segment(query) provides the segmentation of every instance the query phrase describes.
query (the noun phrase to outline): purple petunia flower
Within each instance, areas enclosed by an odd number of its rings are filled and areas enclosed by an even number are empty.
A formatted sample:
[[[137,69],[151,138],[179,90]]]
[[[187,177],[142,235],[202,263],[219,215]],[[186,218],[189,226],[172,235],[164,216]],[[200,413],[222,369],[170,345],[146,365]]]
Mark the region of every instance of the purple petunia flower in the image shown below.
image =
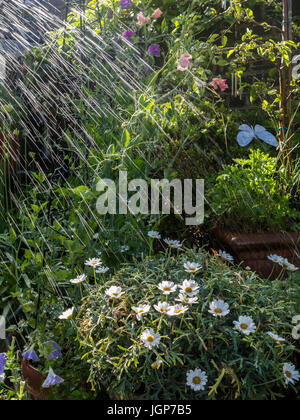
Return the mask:
[[[155,44],[153,45],[151,45],[148,50],[148,52],[152,54],[157,57],[160,57],[160,52],[159,45]]]
[[[33,349],[29,349],[27,352],[23,353],[23,357],[24,357],[29,360],[32,360],[38,362],[39,360],[39,359],[36,353]]]
[[[43,388],[48,388],[51,386],[53,386],[61,383],[65,381],[62,378],[55,374],[52,368],[50,368],[49,371],[48,375],[46,379],[42,385]]]
[[[4,380],[5,376],[4,373],[4,369],[6,361],[6,355],[5,353],[1,353],[0,356],[0,383]]]
[[[127,9],[133,6],[133,3],[129,0],[121,0],[120,3],[121,7],[125,9]]]
[[[60,357],[62,356],[61,349],[59,345],[56,342],[52,341],[48,341],[43,344],[47,347],[48,345],[49,347],[54,350],[49,354],[49,360],[55,360]]]
[[[133,42],[132,38],[135,34],[135,33],[131,31],[127,31],[123,33],[123,37],[127,39],[128,41]]]

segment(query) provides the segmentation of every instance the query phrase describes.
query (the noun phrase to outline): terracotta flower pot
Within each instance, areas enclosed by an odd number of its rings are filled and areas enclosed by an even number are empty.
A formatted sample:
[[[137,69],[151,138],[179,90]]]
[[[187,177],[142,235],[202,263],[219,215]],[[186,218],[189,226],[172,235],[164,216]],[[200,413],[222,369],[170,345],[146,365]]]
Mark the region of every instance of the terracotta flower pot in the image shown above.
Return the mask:
[[[238,234],[227,231],[217,230],[214,232],[218,241],[222,244],[242,262],[244,268],[249,267],[261,277],[266,279],[268,278],[273,279],[277,278],[282,271],[282,267],[278,264],[274,263],[267,258],[269,254],[276,254],[288,259],[289,262],[300,268],[300,233],[291,233],[287,232],[252,234]]]
[[[27,382],[27,388],[32,400],[47,400],[49,395],[49,389],[42,388],[42,385],[46,378],[44,375],[31,365],[29,361],[24,357],[21,364],[22,376],[23,380]]]
[[[18,164],[19,163],[20,153],[21,136],[19,135],[15,136],[14,134],[7,132],[0,132],[0,162],[1,170],[4,171],[4,167],[7,175],[11,174],[15,172]]]

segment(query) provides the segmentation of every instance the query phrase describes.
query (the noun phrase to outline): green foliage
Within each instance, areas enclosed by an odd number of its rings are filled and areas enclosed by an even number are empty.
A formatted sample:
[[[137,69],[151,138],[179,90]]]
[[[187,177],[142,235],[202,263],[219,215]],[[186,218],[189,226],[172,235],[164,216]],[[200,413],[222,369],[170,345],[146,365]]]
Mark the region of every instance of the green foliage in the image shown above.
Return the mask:
[[[29,399],[25,388],[25,383],[22,379],[21,375],[20,362],[18,354],[16,350],[16,344],[14,340],[6,353],[6,361],[4,371],[4,376],[3,383],[1,380],[0,387],[0,400],[22,400]]]
[[[91,289],[89,295],[84,300],[78,316],[79,338],[85,353],[82,359],[90,364],[90,380],[101,388],[107,389],[111,397],[149,399],[253,399],[278,399],[283,397],[284,387],[282,375],[282,365],[292,357],[295,350],[291,337],[291,322],[294,312],[294,303],[286,294],[287,287],[292,291],[292,285],[287,282],[264,282],[251,273],[232,268],[201,251],[197,252],[186,250],[182,255],[172,256],[168,254],[125,265],[111,280]],[[187,312],[177,318],[158,313],[153,306],[160,301],[176,302],[177,293],[165,297],[157,287],[160,282],[166,280],[180,284],[187,276],[183,268],[183,262],[196,261],[204,267],[194,278],[200,287],[199,302],[190,306]],[[208,386],[205,391],[195,392],[186,386],[186,372],[198,367],[207,372]],[[246,336],[235,330],[233,323],[241,314],[252,317],[257,327],[253,335]],[[230,314],[223,318],[215,318],[208,311],[210,302],[219,297],[229,304]],[[152,328],[160,337],[160,345],[150,350],[144,347],[139,338],[146,328]],[[120,300],[110,300],[104,291],[112,286],[121,286],[125,293]],[[138,321],[132,307],[141,304],[151,304],[151,310]],[[286,344],[276,344],[267,334],[270,330],[286,338]],[[158,359],[163,361],[160,369],[155,369],[152,364]]]
[[[216,182],[212,184],[207,194],[208,201],[213,211],[220,217],[219,223],[225,223],[230,230],[239,230],[256,232],[260,230],[265,231],[271,231],[275,232],[284,229],[288,226],[291,231],[299,229],[300,217],[300,213],[293,208],[291,201],[291,178],[286,175],[285,169],[277,160],[262,152],[259,150],[252,150],[248,159],[235,159],[236,164],[227,166],[221,171],[216,179]]]

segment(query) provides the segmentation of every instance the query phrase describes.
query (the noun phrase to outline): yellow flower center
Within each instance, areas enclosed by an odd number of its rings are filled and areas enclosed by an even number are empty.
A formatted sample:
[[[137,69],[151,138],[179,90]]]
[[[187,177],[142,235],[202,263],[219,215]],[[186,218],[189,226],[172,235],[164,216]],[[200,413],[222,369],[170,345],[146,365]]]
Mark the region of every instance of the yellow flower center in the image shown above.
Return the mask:
[[[153,342],[154,341],[154,337],[152,336],[148,336],[147,339],[148,342]]]
[[[167,312],[167,309],[163,308],[162,307],[161,312]]]
[[[193,378],[193,382],[195,385],[199,385],[201,382],[201,378],[199,377],[195,377]]]
[[[170,291],[171,289],[167,287],[166,288],[165,286],[164,291]]]
[[[67,316],[66,317],[67,321],[68,320],[72,318],[72,314],[71,314]]]
[[[191,287],[187,287],[186,289],[185,287],[185,292],[187,293],[191,293],[192,292],[192,288]]]
[[[141,309],[137,312],[139,313],[143,313],[144,311],[145,310]]]
[[[190,271],[196,271],[196,268],[194,267],[190,267]]]
[[[222,313],[222,310],[220,308],[216,308],[215,311],[215,313],[220,314]]]
[[[248,327],[248,325],[243,323],[243,324],[240,325],[243,330],[246,330]]]
[[[178,309],[174,312],[179,313],[183,312],[182,311],[182,309]]]
[[[291,372],[290,371],[286,371],[285,373],[288,378],[291,378],[292,376]]]
[[[118,293],[112,293],[113,296],[118,296]]]

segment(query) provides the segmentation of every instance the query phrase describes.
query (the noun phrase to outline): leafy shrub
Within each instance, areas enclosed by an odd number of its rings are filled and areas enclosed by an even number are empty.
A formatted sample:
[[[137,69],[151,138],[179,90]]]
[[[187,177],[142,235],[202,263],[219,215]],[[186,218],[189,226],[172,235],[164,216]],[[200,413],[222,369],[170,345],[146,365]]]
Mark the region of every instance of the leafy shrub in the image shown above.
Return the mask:
[[[157,399],[260,399],[280,398],[284,389],[283,364],[292,358],[294,347],[291,341],[291,320],[294,314],[294,303],[286,296],[287,283],[279,282],[265,283],[253,273],[230,268],[225,264],[201,251],[197,252],[189,250],[180,256],[148,258],[141,263],[127,264],[108,282],[99,285],[93,289],[84,301],[77,319],[80,332],[79,338],[86,353],[82,358],[90,364],[90,380],[108,391],[111,396],[124,398]],[[199,302],[190,306],[187,312],[177,317],[159,313],[152,307],[160,301],[166,301],[175,305],[178,292],[165,297],[158,288],[159,283],[166,280],[179,284],[190,275],[184,272],[183,264],[188,261],[200,263],[203,267],[194,278],[200,287]],[[205,391],[193,392],[186,384],[186,373],[197,368],[204,370],[209,378]],[[257,330],[248,336],[234,329],[233,322],[242,315],[252,316]],[[230,313],[223,318],[215,317],[208,312],[210,303],[219,297],[229,304]],[[159,346],[147,349],[141,341],[141,334],[147,329],[151,329],[160,336]],[[109,299],[105,291],[112,286],[120,286],[124,293],[120,299]],[[152,309],[138,320],[132,306],[150,304]],[[270,330],[286,338],[286,342],[277,343],[267,334]],[[158,360],[162,361],[159,367],[154,363]]]
[[[209,202],[212,208],[221,218],[219,223],[224,223],[231,229],[251,230],[255,232],[259,230],[277,231],[283,229],[288,225],[290,230],[299,229],[300,213],[294,209],[291,203],[291,196],[290,191],[292,187],[290,183],[291,178],[286,175],[286,171],[279,163],[276,158],[273,158],[259,150],[252,150],[248,159],[235,159],[236,164],[226,166],[219,174],[214,185],[209,190],[207,196]]]

